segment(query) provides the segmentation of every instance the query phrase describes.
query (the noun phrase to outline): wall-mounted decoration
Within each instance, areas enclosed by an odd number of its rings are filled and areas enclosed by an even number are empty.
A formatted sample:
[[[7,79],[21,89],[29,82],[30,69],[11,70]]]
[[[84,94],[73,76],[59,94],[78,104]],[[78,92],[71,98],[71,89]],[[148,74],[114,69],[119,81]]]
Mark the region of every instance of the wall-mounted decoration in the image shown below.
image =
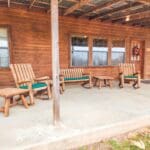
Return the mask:
[[[132,59],[136,61],[140,61],[141,49],[136,45],[137,46],[133,46],[132,51]]]
[[[131,61],[140,61],[141,57],[142,50],[141,47],[141,43],[137,41],[132,41],[131,44]]]

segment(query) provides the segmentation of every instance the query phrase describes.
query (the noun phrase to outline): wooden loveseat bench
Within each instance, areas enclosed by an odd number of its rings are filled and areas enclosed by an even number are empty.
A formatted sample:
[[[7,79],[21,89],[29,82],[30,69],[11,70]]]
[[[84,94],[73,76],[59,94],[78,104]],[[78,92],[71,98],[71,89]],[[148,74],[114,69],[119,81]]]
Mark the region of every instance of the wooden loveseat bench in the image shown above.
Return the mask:
[[[78,82],[83,82],[82,86],[83,84],[83,86],[88,84],[88,87],[91,88],[92,86],[91,78],[91,74],[89,73],[85,73],[83,69],[77,68],[73,68],[75,69],[61,69],[61,74],[60,74],[63,79],[65,83]]]

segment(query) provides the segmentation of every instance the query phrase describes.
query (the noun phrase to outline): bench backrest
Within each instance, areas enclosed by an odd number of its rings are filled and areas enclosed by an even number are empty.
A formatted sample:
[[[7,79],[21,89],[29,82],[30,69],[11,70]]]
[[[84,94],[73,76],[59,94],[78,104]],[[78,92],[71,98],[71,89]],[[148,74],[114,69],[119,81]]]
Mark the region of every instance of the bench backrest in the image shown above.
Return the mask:
[[[61,69],[61,74],[66,78],[71,78],[82,77],[83,75],[83,69],[77,68],[73,69]]]
[[[35,76],[35,75],[32,68],[31,64],[10,64],[10,68],[13,75],[13,77],[17,86],[19,86],[19,84],[17,83],[24,81],[30,80],[30,81],[34,82]]]
[[[124,75],[132,75],[136,72],[135,68],[135,64],[131,63],[123,63],[119,64],[119,66],[120,72],[123,72]]]

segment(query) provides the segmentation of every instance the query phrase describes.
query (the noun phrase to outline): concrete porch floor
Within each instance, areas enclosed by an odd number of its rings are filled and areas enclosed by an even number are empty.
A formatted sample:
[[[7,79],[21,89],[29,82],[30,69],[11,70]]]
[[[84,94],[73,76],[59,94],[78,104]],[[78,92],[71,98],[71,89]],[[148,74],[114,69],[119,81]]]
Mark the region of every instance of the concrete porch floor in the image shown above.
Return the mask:
[[[54,127],[52,124],[52,101],[44,100],[46,101],[37,100],[35,105],[30,107],[28,110],[20,105],[10,108],[10,116],[6,119],[1,112],[0,115],[0,149],[4,150],[6,149],[11,150],[15,149],[46,150],[50,149],[54,150],[56,149],[60,150],[72,148],[75,146],[80,146],[84,144],[88,144],[90,142],[96,142],[102,139],[126,132],[142,127],[150,125],[150,84],[142,84],[141,88],[136,90],[127,85],[124,89],[119,89],[118,86],[114,86],[112,89],[106,88],[99,89],[95,87],[91,89],[85,89],[79,85],[67,86],[65,93],[61,97],[61,101],[60,105],[61,109],[61,113],[62,127],[60,128]],[[0,98],[0,105],[2,105],[3,100]]]

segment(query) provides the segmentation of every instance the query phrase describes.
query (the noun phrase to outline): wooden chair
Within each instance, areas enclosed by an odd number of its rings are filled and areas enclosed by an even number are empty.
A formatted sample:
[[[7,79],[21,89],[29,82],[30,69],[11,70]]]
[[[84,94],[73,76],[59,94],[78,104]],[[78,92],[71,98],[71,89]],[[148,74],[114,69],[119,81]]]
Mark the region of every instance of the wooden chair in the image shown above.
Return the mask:
[[[140,76],[140,72],[136,71],[135,66],[135,64],[129,63],[121,63],[120,65],[119,63],[119,68],[120,74],[119,72],[120,80],[119,84],[120,88],[123,88],[124,87],[124,83],[130,83],[130,81],[134,81],[133,86],[135,88],[140,88],[140,82],[141,78]]]
[[[30,101],[31,104],[34,104],[34,93],[37,93],[35,92],[40,91],[47,90],[48,96],[48,98],[51,98],[50,81],[48,76],[37,78],[36,78],[32,68],[31,64],[11,64],[10,67],[11,71],[13,75],[13,77],[15,81],[17,88],[25,89],[29,89]]]
[[[61,69],[61,77],[63,77],[64,83],[77,82],[83,82],[82,86],[83,84],[83,86],[87,84],[89,84],[88,87],[89,88],[93,87],[92,86],[91,75],[90,73],[84,73],[84,70],[79,68],[75,68],[73,69]],[[64,90],[64,87],[63,88]]]

